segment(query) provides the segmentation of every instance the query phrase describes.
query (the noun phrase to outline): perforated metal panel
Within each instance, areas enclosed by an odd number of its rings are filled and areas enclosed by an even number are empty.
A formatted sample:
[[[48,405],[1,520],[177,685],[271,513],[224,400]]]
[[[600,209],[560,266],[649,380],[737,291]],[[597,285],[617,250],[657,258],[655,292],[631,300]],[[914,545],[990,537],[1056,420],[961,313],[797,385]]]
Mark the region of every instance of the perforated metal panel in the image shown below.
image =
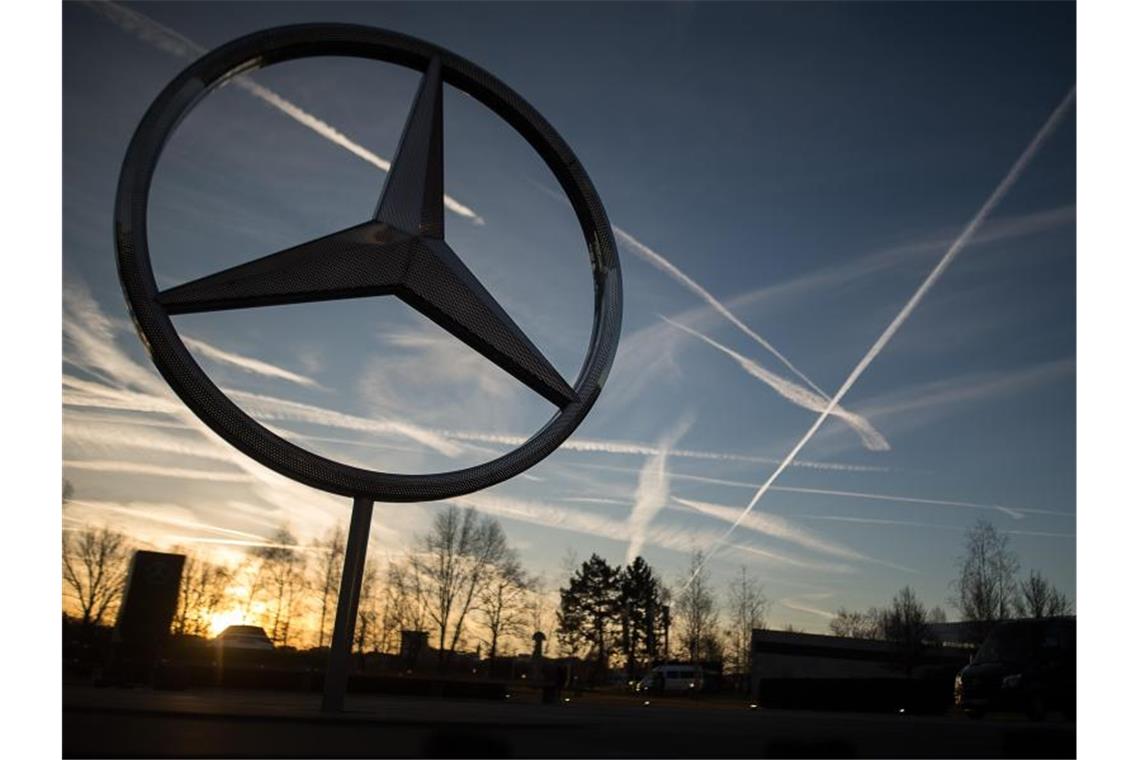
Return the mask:
[[[614,360],[620,333],[622,293],[619,261],[610,224],[591,182],[566,143],[533,108],[507,86],[471,62],[434,45],[404,35],[365,26],[333,24],[307,24],[265,30],[223,45],[192,64],[168,85],[149,108],[134,135],[123,163],[116,200],[115,227],[119,277],[136,326],[158,370],[189,408],[224,439],[259,462],[291,478],[329,492],[384,501],[421,501],[447,498],[485,488],[519,474],[551,453],[574,431],[596,401]],[[444,82],[471,95],[510,124],[543,158],[568,196],[584,235],[595,284],[594,323],[588,353],[570,394],[560,389],[558,373],[527,357],[529,341],[502,329],[502,317],[478,304],[438,303],[432,315],[422,293],[424,278],[433,276],[432,266],[412,267],[426,248],[431,257],[423,260],[434,266],[446,255],[428,238],[442,238],[442,219],[400,213],[399,219],[384,219],[382,207],[376,220],[323,240],[329,260],[312,287],[345,289],[352,296],[395,293],[439,321],[454,319],[452,333],[462,337],[463,320],[496,320],[473,331],[493,337],[483,353],[517,354],[514,369],[503,366],[560,407],[559,411],[521,447],[491,461],[467,469],[428,475],[389,474],[344,465],[300,448],[269,431],[228,399],[198,366],[175,330],[169,315],[209,309],[208,297],[217,297],[214,308],[223,308],[229,282],[215,281],[215,290],[172,289],[160,295],[151,267],[147,238],[148,194],[156,165],[173,130],[201,98],[233,76],[283,61],[329,55],[358,57],[388,62],[431,73],[436,66]],[[263,304],[314,300],[297,296],[297,280],[277,260],[266,283]],[[388,245],[393,260],[364,268],[352,252],[362,245]],[[434,152],[419,143],[408,149],[433,161]],[[458,277],[443,290],[464,280],[453,268],[436,275]],[[406,215],[417,230],[394,229]],[[426,237],[402,241],[400,232],[422,232]],[[412,117],[429,123],[432,108]],[[259,262],[242,265],[257,273]],[[434,189],[433,178],[421,187]]]

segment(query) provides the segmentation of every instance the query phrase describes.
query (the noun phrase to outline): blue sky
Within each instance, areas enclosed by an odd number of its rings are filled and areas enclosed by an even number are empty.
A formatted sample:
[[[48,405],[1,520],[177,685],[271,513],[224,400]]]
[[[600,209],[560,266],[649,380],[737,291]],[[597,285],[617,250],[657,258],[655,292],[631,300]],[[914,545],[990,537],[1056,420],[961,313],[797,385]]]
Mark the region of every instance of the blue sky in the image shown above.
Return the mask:
[[[530,568],[558,584],[567,552],[624,561],[632,542],[670,582],[681,578],[690,550],[709,547],[814,420],[804,381],[663,267],[664,257],[827,393],[834,393],[998,183],[1075,82],[1074,8],[1067,4],[710,5],[132,4],[121,12],[69,3],[64,16],[64,473],[77,489],[67,520],[116,524],[156,547],[187,543],[229,559],[285,523],[304,541],[347,519],[348,501],[283,481],[204,432],[168,393],[130,327],[115,273],[110,216],[118,168],[131,134],[152,98],[187,62],[188,40],[207,48],[263,27],[305,21],[352,21],[404,31],[449,48],[491,71],[530,101],[576,150],[619,231],[626,297],[621,350],[601,400],[568,445],[522,477],[463,500],[499,517]],[[708,566],[719,585],[743,563],[766,583],[770,623],[822,631],[835,608],[881,604],[907,583],[929,604],[945,604],[964,530],[980,517],[1009,533],[1025,570],[1038,569],[1075,599],[1075,119],[1070,111],[959,257],[842,402],[848,418],[830,419]],[[546,421],[549,405],[397,300],[375,299],[177,317],[203,367],[253,415],[317,452],[388,471],[429,472],[480,462]],[[179,129],[163,157],[152,193],[150,246],[160,285],[172,285],[362,221],[372,213],[385,173],[236,86],[208,97]],[[589,335],[592,295],[584,245],[552,178],[522,140],[466,95],[445,91],[446,190],[469,214],[448,213],[448,241],[565,376],[574,377]],[[419,74],[373,62],[338,60],[292,62],[257,73],[255,81],[382,158],[392,157]],[[391,556],[430,520],[434,505],[377,505],[372,555]]]

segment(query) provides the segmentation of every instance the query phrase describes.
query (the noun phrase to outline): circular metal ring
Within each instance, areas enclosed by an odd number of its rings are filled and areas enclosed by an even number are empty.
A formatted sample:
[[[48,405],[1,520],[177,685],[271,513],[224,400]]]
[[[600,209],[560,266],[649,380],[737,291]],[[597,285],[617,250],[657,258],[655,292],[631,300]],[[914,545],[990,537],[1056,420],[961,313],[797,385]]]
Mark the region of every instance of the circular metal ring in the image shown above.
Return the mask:
[[[444,499],[479,490],[518,475],[553,452],[576,428],[596,401],[613,362],[620,334],[622,294],[620,268],[611,226],[594,187],[567,144],[536,110],[511,89],[478,66],[442,48],[405,35],[366,26],[338,24],[305,24],[268,29],[234,40],[206,54],[178,75],[155,99],[134,134],[122,166],[115,205],[115,236],[119,277],[134,323],[158,370],[186,405],[222,438],[258,462],[290,478],[328,492],[383,501],[404,502]],[[418,475],[385,473],[346,465],[307,451],[271,432],[239,408],[209,379],[186,348],[161,303],[150,261],[147,232],[148,196],[155,168],[164,146],[179,123],[203,97],[229,79],[275,63],[316,56],[348,56],[387,62],[422,71],[438,57],[444,82],[472,96],[512,126],[544,160],[567,195],[585,237],[594,280],[595,299],[594,322],[587,355],[574,384],[575,397],[517,449],[482,464],[456,471]]]

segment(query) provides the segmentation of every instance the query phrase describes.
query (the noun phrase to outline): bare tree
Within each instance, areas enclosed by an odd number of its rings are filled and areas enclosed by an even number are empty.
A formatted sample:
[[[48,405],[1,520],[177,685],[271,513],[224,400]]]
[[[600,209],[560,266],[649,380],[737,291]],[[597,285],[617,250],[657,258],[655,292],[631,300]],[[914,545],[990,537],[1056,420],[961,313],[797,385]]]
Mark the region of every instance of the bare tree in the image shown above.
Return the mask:
[[[739,575],[734,578],[729,587],[728,594],[728,603],[730,619],[728,634],[728,650],[730,662],[735,673],[740,674],[751,672],[751,638],[753,629],[763,628],[768,604],[761,584],[754,578],[749,577],[747,567],[741,566]]]
[[[709,571],[705,566],[704,555],[700,550],[691,555],[689,571],[682,580],[680,590],[676,593],[673,608],[677,616],[681,647],[688,651],[691,662],[715,659],[720,649],[717,633],[718,613],[712,589]]]
[[[925,607],[911,588],[907,586],[894,596],[891,606],[882,612],[880,627],[884,638],[894,643],[899,651],[900,663],[909,675],[921,655],[925,645],[932,637]]]
[[[324,537],[313,542],[316,560],[313,564],[314,568],[313,588],[319,592],[319,611],[317,635],[317,647],[324,647],[326,640],[331,640],[331,626],[338,596],[346,543],[343,527],[338,526],[328,532]]]
[[[354,641],[356,651],[362,655],[368,651],[376,651],[382,647],[384,638],[382,601],[377,587],[380,579],[380,570],[375,560],[367,560],[362,577]]]
[[[119,603],[128,571],[130,553],[125,536],[104,526],[98,529],[90,527],[63,533],[63,577],[69,596],[76,602],[82,624],[86,627],[103,624]]]
[[[187,554],[180,582],[178,605],[172,625],[172,633],[184,635],[207,636],[210,631],[211,619],[217,613],[222,611],[228,588],[233,578],[232,572],[225,566],[209,562],[193,554]]]
[[[295,537],[285,526],[275,532],[265,546],[255,547],[253,553],[260,562],[257,575],[261,580],[261,589],[266,599],[266,621],[270,629],[269,636],[279,646],[288,646],[291,625],[296,613],[304,587],[305,556],[297,550]]]
[[[427,613],[438,633],[440,664],[445,664],[454,652],[464,632],[468,615],[495,571],[510,553],[502,526],[492,518],[482,516],[472,508],[464,510],[451,506],[436,515],[431,529],[416,539],[416,553],[411,556],[411,565],[423,587],[428,604]]]
[[[1017,594],[1016,576],[1019,562],[1009,545],[1009,535],[1000,533],[987,520],[979,520],[966,536],[964,553],[958,561],[959,575],[952,585],[953,593],[950,602],[959,612],[963,621],[982,623],[975,635],[982,635],[988,623],[1009,618],[1013,612]]]
[[[396,651],[399,646],[399,637],[402,630],[423,631],[427,626],[427,600],[421,579],[409,562],[392,561],[387,565],[380,622],[381,631],[377,634],[381,642],[377,648],[386,651]]]
[[[478,599],[478,611],[487,633],[488,656],[493,659],[497,654],[501,643],[505,639],[524,636],[528,614],[528,604],[535,582],[527,576],[514,552],[509,553],[493,570]]]
[[[1020,583],[1019,594],[1015,600],[1015,609],[1018,616],[1025,617],[1039,618],[1066,615],[1072,614],[1072,604],[1064,594],[1055,586],[1047,581],[1039,572],[1034,570],[1030,574],[1028,579]]]
[[[867,612],[851,611],[841,607],[829,623],[829,627],[833,635],[861,639],[877,639],[882,637],[881,624],[882,615],[877,609],[871,608]]]

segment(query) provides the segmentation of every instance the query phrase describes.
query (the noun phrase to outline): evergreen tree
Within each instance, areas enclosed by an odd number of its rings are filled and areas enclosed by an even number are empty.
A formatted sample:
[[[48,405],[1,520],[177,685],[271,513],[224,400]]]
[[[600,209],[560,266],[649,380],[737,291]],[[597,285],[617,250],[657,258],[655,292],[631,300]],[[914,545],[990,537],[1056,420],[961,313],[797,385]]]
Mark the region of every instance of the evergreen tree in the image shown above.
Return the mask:
[[[611,566],[597,554],[593,554],[571,577],[567,588],[560,588],[561,605],[557,615],[559,641],[566,651],[577,653],[584,648],[594,657],[599,674],[605,671],[608,663],[611,644],[619,629],[621,618],[621,570]]]
[[[667,603],[666,594],[662,584],[649,565],[642,557],[638,556],[622,571],[621,584],[622,641],[627,671],[632,673],[636,670],[638,661],[651,662],[657,657],[663,637],[664,619],[664,609]]]

